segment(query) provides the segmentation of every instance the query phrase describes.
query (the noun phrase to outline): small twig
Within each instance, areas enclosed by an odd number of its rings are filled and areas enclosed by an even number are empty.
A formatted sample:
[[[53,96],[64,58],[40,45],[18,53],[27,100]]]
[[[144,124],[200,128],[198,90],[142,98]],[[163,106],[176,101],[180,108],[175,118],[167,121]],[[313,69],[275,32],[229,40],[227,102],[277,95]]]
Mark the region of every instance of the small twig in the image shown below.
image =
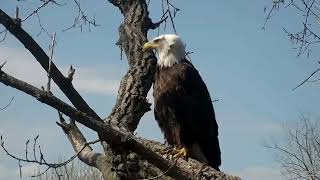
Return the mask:
[[[52,168],[48,167],[43,171],[44,172],[38,173],[37,175],[33,175],[30,177],[39,177],[46,173],[46,172]]]
[[[51,34],[47,31],[45,27],[42,25],[40,17],[38,13],[36,13],[36,18],[37,16],[38,23],[41,29],[40,30],[38,34],[36,35],[39,36],[40,36],[43,31],[47,34],[45,35],[47,35],[51,38],[52,38]]]
[[[176,35],[177,33],[176,29],[173,19],[174,18],[171,13],[169,5],[173,7],[175,12],[175,8],[176,7],[172,6],[173,5],[169,3],[169,0],[166,0],[167,4],[168,10],[169,15],[172,27]],[[174,14],[174,16],[176,15],[176,11]]]
[[[73,75],[74,77],[75,70],[72,65],[71,65],[69,69],[67,78],[71,81],[73,80]]]
[[[45,1],[42,5],[37,8],[25,18],[21,21],[23,22],[25,21],[35,14],[38,13],[39,10],[45,6],[51,1],[49,0],[47,1]]]
[[[4,35],[2,39],[1,38],[0,42],[3,42],[6,38],[8,30],[6,28],[4,31],[0,32],[0,34],[3,33],[4,33]]]
[[[19,9],[20,8],[16,7],[16,11],[15,18],[18,19],[19,19]]]
[[[51,49],[49,61],[49,65],[47,73],[48,81],[47,86],[47,90],[48,92],[51,91],[51,77],[50,73],[51,73],[52,60],[54,51],[55,43],[56,33],[54,33],[52,40]]]
[[[301,86],[305,83],[314,75],[319,71],[320,71],[320,68],[317,69],[313,72],[303,81],[294,88],[293,87],[292,91],[297,89],[297,88]]]
[[[7,62],[6,60],[5,62],[0,65],[0,71],[2,69]]]
[[[21,26],[21,19],[19,17],[19,9],[20,8],[16,7],[15,21],[15,23],[19,26]]]
[[[46,6],[49,2],[52,2],[52,0],[47,0],[42,2],[44,2],[44,3],[38,7],[31,13],[25,18],[21,21],[23,22],[26,21],[28,19],[32,16],[38,13],[40,9],[41,9]]]
[[[169,10],[167,9],[165,12],[164,4],[164,0],[161,0],[162,14],[161,20],[164,16],[165,17]],[[164,26],[164,30],[165,30],[167,25],[167,21],[165,19],[164,23],[165,21]],[[160,33],[160,28],[158,28],[158,37]]]
[[[149,28],[154,29],[155,29],[159,27],[162,23],[166,21],[169,16],[165,16],[167,17],[162,18],[159,22],[153,23],[151,27]]]
[[[272,2],[273,4],[267,15],[267,17],[265,19],[262,29],[265,30],[266,28],[266,26],[268,22],[271,18],[272,14],[275,10],[279,9],[280,5],[280,4],[284,4],[284,0],[275,0]],[[266,12],[267,8],[265,6],[264,8],[264,12]]]
[[[20,159],[18,162],[19,171],[20,179],[22,179],[22,167]]]
[[[173,29],[176,35],[177,33],[176,28],[174,23],[174,19],[177,13],[180,9],[176,7],[168,0],[161,0],[162,16],[160,21],[156,23],[152,23],[149,28],[151,29],[155,29],[158,28],[158,35],[160,32],[160,28],[159,28],[162,23],[164,23],[164,30],[166,30],[167,24],[167,19],[170,18],[170,21]]]
[[[97,27],[95,26],[100,26],[100,25],[96,23],[95,16],[91,19],[88,19],[88,17],[82,9],[81,4],[80,6],[80,1],[76,0],[73,0],[73,1],[76,5],[78,9],[78,11],[76,17],[74,18],[74,22],[71,26],[61,31],[67,31],[76,27],[79,26],[82,33],[82,26],[84,25],[88,25],[89,31],[91,31],[91,26]]]
[[[266,26],[271,17],[271,13],[272,13],[275,7],[276,6],[272,6],[272,7],[267,16],[262,27],[263,30],[267,29],[266,28]],[[264,8],[264,11],[266,11],[266,8]]]
[[[14,98],[13,96],[7,105],[6,105],[2,108],[0,108],[0,112],[1,111],[5,109],[10,106],[14,99]]]
[[[39,148],[40,160],[37,160],[35,157],[36,157],[35,152],[35,144],[34,144],[33,148],[34,152],[34,159],[29,159],[28,157],[28,153],[29,147],[28,149],[29,139],[26,143],[25,156],[25,158],[20,158],[10,153],[6,148],[4,144],[3,138],[1,135],[1,141],[0,141],[2,149],[4,150],[6,154],[12,158],[17,160],[19,164],[20,172],[20,176],[22,176],[21,168],[22,168],[21,162],[31,163],[35,163],[40,165],[44,165],[48,167],[47,169],[42,172],[41,172],[36,175],[30,176],[33,177],[38,177],[42,175],[52,168],[56,170],[61,167],[65,166],[66,165],[75,159],[85,148],[86,147],[92,144],[94,144],[101,141],[99,139],[84,144],[82,148],[74,155],[67,160],[61,163],[49,163],[45,160],[44,155],[42,152],[40,145],[38,146]],[[34,137],[34,142],[36,143],[37,140],[39,136],[38,135],[35,139]]]
[[[36,148],[37,140],[39,136],[38,134],[34,139],[33,150],[33,155],[35,160],[37,161],[36,152]]]
[[[40,13],[38,12],[48,4],[51,3],[59,6],[63,6],[64,4],[57,3],[56,1],[52,0],[42,0],[43,4],[42,4],[34,10],[33,11],[33,12],[26,16],[22,21],[23,22],[25,21],[34,15]]]
[[[192,60],[190,56],[188,55],[195,53],[192,51],[187,51],[186,54],[187,59],[191,62],[192,62]],[[186,44],[185,47],[186,49]]]
[[[28,145],[30,141],[29,138],[26,142],[25,147],[25,159],[28,160]]]
[[[68,171],[66,166],[64,166],[64,169],[67,176],[67,180],[69,180],[70,179]]]
[[[215,99],[211,101],[214,103],[220,101],[218,100],[220,99]]]

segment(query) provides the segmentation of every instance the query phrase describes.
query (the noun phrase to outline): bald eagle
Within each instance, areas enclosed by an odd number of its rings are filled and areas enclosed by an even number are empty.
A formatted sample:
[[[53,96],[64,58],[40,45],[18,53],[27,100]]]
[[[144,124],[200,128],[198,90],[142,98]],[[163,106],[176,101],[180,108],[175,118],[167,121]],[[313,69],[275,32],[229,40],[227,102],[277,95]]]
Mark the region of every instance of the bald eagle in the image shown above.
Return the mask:
[[[221,163],[221,156],[218,137],[218,126],[215,118],[215,114],[210,96],[206,86],[198,72],[189,60],[186,59],[185,45],[177,35],[166,34],[168,35],[162,35],[144,44],[143,51],[154,49],[158,55],[157,67],[153,86],[154,90],[153,94],[154,98],[154,112],[155,118],[168,144],[172,146],[180,149],[174,157],[191,157],[212,167],[218,170]]]

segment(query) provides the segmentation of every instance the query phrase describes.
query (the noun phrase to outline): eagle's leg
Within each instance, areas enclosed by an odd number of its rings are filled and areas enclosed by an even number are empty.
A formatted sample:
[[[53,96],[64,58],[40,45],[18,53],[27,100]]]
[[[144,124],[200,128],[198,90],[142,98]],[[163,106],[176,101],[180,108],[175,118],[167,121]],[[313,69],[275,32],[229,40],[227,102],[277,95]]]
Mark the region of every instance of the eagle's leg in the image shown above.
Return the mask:
[[[171,155],[172,159],[176,160],[180,158],[185,158],[183,159],[188,160],[189,154],[187,148],[183,148],[179,149],[175,147],[171,148],[168,148],[164,149],[159,152],[162,155]]]
[[[178,152],[174,154],[173,158],[177,160],[178,159],[182,157],[183,158],[187,160],[188,160],[189,154],[189,152],[187,148],[183,147],[183,148],[177,151]]]

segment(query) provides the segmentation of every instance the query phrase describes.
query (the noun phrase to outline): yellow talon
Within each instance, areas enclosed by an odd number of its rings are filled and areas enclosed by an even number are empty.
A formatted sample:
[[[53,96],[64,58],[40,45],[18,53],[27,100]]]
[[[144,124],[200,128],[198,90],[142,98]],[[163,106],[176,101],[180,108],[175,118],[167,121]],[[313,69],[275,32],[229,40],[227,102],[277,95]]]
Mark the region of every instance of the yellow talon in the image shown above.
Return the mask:
[[[187,159],[188,157],[188,152],[186,148],[183,148],[179,150],[173,157],[174,159],[178,159],[178,158],[182,157]]]

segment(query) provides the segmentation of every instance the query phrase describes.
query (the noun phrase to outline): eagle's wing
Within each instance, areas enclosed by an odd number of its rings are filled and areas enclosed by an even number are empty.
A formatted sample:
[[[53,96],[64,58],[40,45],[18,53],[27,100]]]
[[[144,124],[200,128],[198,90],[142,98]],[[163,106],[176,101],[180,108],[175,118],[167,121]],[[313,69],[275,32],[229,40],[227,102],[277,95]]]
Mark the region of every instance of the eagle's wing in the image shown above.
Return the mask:
[[[184,63],[180,63],[182,67],[180,73],[180,82],[181,86],[177,90],[180,98],[178,104],[177,108],[181,117],[181,134],[182,138],[190,139],[195,141],[199,146],[202,152],[207,160],[209,165],[217,169],[221,163],[221,156],[218,138],[218,126],[215,117],[215,113],[213,107],[211,98],[206,86],[198,72],[190,62],[186,62]]]

